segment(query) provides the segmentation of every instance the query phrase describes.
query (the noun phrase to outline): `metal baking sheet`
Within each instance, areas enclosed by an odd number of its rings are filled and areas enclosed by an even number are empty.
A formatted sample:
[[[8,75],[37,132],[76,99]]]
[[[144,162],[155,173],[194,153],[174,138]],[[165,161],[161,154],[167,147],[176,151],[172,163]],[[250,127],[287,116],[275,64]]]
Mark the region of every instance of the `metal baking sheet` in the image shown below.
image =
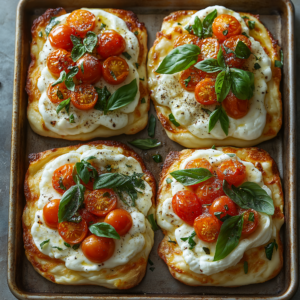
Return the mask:
[[[31,38],[30,31],[33,20],[40,15],[48,8],[63,7],[68,11],[82,7],[94,7],[103,8],[108,7],[107,1],[101,0],[79,0],[74,7],[74,1],[66,0],[21,0],[17,10],[15,68],[15,76],[13,102],[11,169],[8,251],[8,284],[13,294],[20,299],[119,299],[218,299],[222,298],[231,299],[289,299],[297,289],[298,280],[297,259],[296,216],[296,200],[295,110],[294,45],[294,11],[292,3],[287,0],[218,0],[184,0],[142,0],[110,0],[109,7],[131,10],[137,14],[140,20],[145,23],[148,31],[148,47],[150,48],[161,26],[163,18],[173,11],[188,9],[201,9],[211,5],[223,5],[234,10],[260,14],[261,19],[283,48],[285,61],[283,71],[283,78],[281,86],[284,113],[283,127],[276,138],[264,143],[258,146],[269,152],[278,165],[283,183],[285,199],[285,210],[286,222],[281,232],[284,248],[284,266],[279,275],[266,283],[234,288],[212,287],[189,287],[175,280],[170,274],[165,263],[157,256],[157,246],[164,236],[160,230],[155,233],[155,243],[150,257],[154,264],[155,269],[152,273],[148,268],[145,278],[137,287],[129,290],[111,290],[96,286],[74,286],[58,285],[48,281],[38,274],[26,259],[23,246],[21,217],[25,202],[23,187],[25,173],[28,167],[28,154],[79,143],[80,142],[48,138],[39,136],[30,129],[26,116],[27,96],[24,90],[27,70],[30,62],[29,43]],[[160,153],[164,159],[170,151],[179,150],[184,148],[168,139],[158,119],[155,137],[162,141],[162,146],[156,149],[145,151],[135,149],[141,156],[158,181],[162,164],[155,163],[152,159],[153,154]],[[119,136],[110,139],[125,142],[138,138],[147,138],[147,128],[134,136]],[[152,106],[150,113],[156,115]]]

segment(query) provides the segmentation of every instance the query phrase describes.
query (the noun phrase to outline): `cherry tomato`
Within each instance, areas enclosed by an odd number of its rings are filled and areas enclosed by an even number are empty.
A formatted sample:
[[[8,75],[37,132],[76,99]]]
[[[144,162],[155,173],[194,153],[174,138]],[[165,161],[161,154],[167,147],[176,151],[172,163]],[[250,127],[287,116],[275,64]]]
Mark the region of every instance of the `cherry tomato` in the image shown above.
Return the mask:
[[[59,103],[64,100],[65,100],[70,97],[70,90],[67,89],[64,83],[61,83],[54,86],[51,85],[53,84],[50,84],[47,90],[47,95],[49,99],[52,103]]]
[[[99,222],[99,217],[98,217],[91,213],[85,208],[81,208],[83,209],[78,210],[79,215],[85,220],[88,226],[90,226],[95,223]]]
[[[95,22],[96,18],[94,14],[86,10],[79,9],[74,11],[67,17],[66,21],[67,25],[73,29],[76,35],[82,38],[86,35],[86,33],[92,30],[95,26]]]
[[[66,242],[70,244],[77,244],[81,242],[85,237],[87,235],[88,229],[86,222],[83,218],[79,223],[65,221],[58,224],[58,231],[60,235],[63,239]]]
[[[201,60],[206,60],[204,59],[212,58],[216,59],[218,54],[220,45],[219,44],[218,40],[214,38],[206,38],[202,40],[201,47],[201,52],[200,56]]]
[[[93,85],[89,84],[83,84],[75,86],[74,92],[71,93],[71,101],[73,105],[77,108],[81,110],[88,110],[93,108],[97,102],[98,98],[98,95]]]
[[[121,54],[125,51],[126,46],[126,42],[124,38],[117,32],[114,30],[107,30],[102,33],[98,39],[98,44],[97,51],[101,56],[101,57],[105,59],[111,56],[117,56]]]
[[[53,228],[57,228],[58,224],[58,213],[60,201],[59,199],[55,199],[53,200],[52,200],[45,205],[43,209],[43,215],[44,221],[48,227]]]
[[[235,35],[237,36],[233,36],[226,40],[223,44],[222,49],[226,64],[230,67],[239,68],[241,68],[246,60],[246,59],[237,58],[234,53],[227,53],[224,47],[224,46],[228,48],[233,51],[235,50],[237,45],[239,41],[243,42],[247,47],[251,49],[251,41],[246,36],[242,35]]]
[[[200,72],[198,72],[198,70],[192,66],[193,67],[188,68],[188,69],[181,72],[179,81],[181,86],[186,90],[189,91],[194,91],[197,84],[203,79],[201,76]]]
[[[218,103],[217,102],[217,96],[215,90],[215,80],[211,78],[205,78],[204,80],[200,81],[197,85],[195,89],[195,97],[197,101],[198,102],[204,105],[209,105]]]
[[[58,76],[60,75],[60,72],[64,70],[67,74],[69,71],[69,67],[75,66],[75,64],[72,59],[71,56],[70,52],[67,51],[63,49],[57,49],[55,50],[54,50],[48,55],[47,60],[47,66],[49,70],[53,75]]]
[[[91,235],[87,237],[86,237],[84,241],[82,242],[81,247],[82,251],[86,258],[95,263],[102,263],[107,260],[113,255],[115,248],[115,244],[112,238],[99,237],[95,235]]]
[[[229,160],[224,161],[218,166],[217,170],[217,174],[220,180],[225,180],[231,185],[238,186],[243,183],[246,177],[246,168],[242,163],[237,160],[233,160],[229,159]]]
[[[66,25],[63,24],[63,25],[56,26],[56,27],[52,29],[48,37],[50,42],[51,46],[58,48],[61,48],[67,50],[71,50],[73,46],[73,44],[70,37],[72,36],[70,35],[74,35],[74,30],[70,27]]]
[[[197,36],[190,34],[182,34],[184,35],[180,35],[174,42],[174,48],[187,44],[194,44],[200,47],[201,45],[201,41]]]
[[[52,185],[55,190],[59,193],[62,194],[72,186],[76,184],[75,183],[72,176],[74,164],[66,164],[62,166],[55,170],[52,176]],[[64,189],[60,187],[64,187],[66,189]]]
[[[222,185],[222,181],[217,178],[213,177],[211,179],[206,181],[199,184],[196,190],[196,194],[200,201],[202,205],[207,204],[211,204],[215,198],[225,195]]]
[[[81,83],[88,83],[92,84],[98,82],[101,77],[102,71],[102,67],[100,61],[95,57],[89,54],[86,54],[78,60],[76,64],[78,68],[78,74],[77,72],[76,77],[80,82]],[[82,73],[82,69],[83,67],[83,71]]]
[[[209,213],[222,221],[222,218],[228,216],[226,215],[234,216],[238,214],[237,206],[236,205],[229,197],[225,196],[221,196],[221,197],[215,199],[209,209]],[[220,213],[221,212],[218,216],[214,214],[216,213]]]
[[[212,27],[213,34],[220,40],[218,41],[223,41],[231,36],[241,34],[242,29],[240,24],[238,20],[234,17],[230,15],[226,14],[222,14],[217,17],[214,20]]]
[[[100,189],[98,190],[94,190],[93,192],[89,193],[85,199],[85,201],[86,209],[90,212],[96,215],[101,217],[105,216],[111,211],[115,209],[117,205],[117,197],[113,190],[111,189]]]
[[[195,218],[202,214],[202,208],[199,200],[195,193],[192,192],[188,190],[183,190],[185,191],[180,191],[175,194],[172,199],[172,207],[175,213],[185,222],[192,226]]]
[[[244,213],[244,217],[243,215],[244,220],[243,224],[242,235],[247,236],[253,233],[256,229],[258,225],[259,221],[259,214],[253,209],[243,210],[245,209],[241,209],[239,210],[239,214],[240,214]],[[254,219],[255,220],[249,220],[250,214]]]
[[[207,214],[204,214],[197,217],[194,222],[194,229],[197,235],[197,237],[203,241],[210,243],[214,242],[217,240],[221,227],[221,222],[211,215]]]
[[[106,82],[115,85],[122,83],[127,77],[129,73],[129,67],[127,63],[123,58],[116,56],[111,56],[104,61],[103,66],[103,76]]]
[[[109,224],[112,225],[120,236],[124,235],[129,231],[132,226],[132,218],[130,214],[130,213],[123,209],[114,209],[114,210],[107,214],[105,218],[104,222]]]
[[[222,103],[223,106],[228,116],[235,119],[240,119],[247,115],[248,112],[250,108],[249,100],[242,100],[238,99],[231,90]]]

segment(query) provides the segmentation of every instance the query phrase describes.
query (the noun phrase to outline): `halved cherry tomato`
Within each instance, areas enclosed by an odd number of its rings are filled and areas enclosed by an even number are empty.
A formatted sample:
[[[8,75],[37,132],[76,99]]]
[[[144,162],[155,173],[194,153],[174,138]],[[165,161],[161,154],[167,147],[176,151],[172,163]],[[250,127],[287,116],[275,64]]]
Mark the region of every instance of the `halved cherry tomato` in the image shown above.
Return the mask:
[[[193,66],[189,68],[188,69],[181,72],[179,80],[180,84],[185,90],[190,91],[194,91],[196,86],[203,78],[201,77],[201,73],[194,67]]]
[[[206,38],[202,40],[201,47],[201,52],[200,56],[201,60],[212,58],[216,59],[218,54],[220,45],[219,44],[218,40],[214,38]]]
[[[71,37],[72,34],[74,34],[74,30],[70,27],[66,25],[62,24],[62,25],[57,26],[51,30],[51,31],[48,38],[50,38],[49,39],[51,46],[58,48],[62,48],[63,49],[68,50],[72,49],[73,45],[73,44],[70,37]]]
[[[103,76],[106,82],[115,85],[122,83],[127,77],[129,73],[129,67],[127,63],[123,58],[116,56],[111,56],[104,61],[103,66]]]
[[[47,95],[49,99],[52,103],[59,103],[64,100],[65,100],[70,97],[70,90],[67,89],[64,83],[61,83],[54,86],[53,87],[51,82],[47,90]]]
[[[72,59],[71,56],[70,52],[67,51],[63,49],[57,49],[55,50],[54,50],[48,55],[47,60],[47,66],[49,70],[53,75],[57,76],[61,75],[59,74],[64,70],[67,74],[69,71],[69,67],[75,66],[75,64]]]
[[[247,115],[248,112],[250,108],[249,100],[242,100],[238,99],[231,90],[222,103],[223,106],[228,116],[235,119],[240,119]]]
[[[79,9],[74,11],[67,17],[66,21],[67,25],[73,29],[74,29],[75,35],[76,35],[82,38],[86,35],[87,32],[92,30],[95,26],[95,22],[96,18],[94,14],[86,10]]]
[[[79,215],[86,221],[88,227],[95,223],[99,222],[99,217],[98,217],[91,213],[85,208],[81,208],[83,209],[78,210]]]
[[[124,235],[129,231],[132,226],[132,218],[130,214],[130,213],[123,209],[115,209],[106,215],[104,222],[109,224],[112,225],[120,236]]]
[[[215,199],[210,207],[209,212],[212,216],[214,216],[222,221],[222,218],[228,216],[226,215],[234,216],[238,214],[237,206],[229,197],[225,196],[221,196],[221,197]],[[216,215],[214,214],[216,213],[218,214]],[[221,213],[222,214],[219,214],[217,213]]]
[[[192,226],[195,219],[197,217],[202,214],[202,208],[199,200],[195,193],[192,192],[188,190],[183,190],[185,191],[180,191],[175,194],[172,199],[172,207],[175,213],[185,222]]]
[[[100,189],[98,190],[94,190],[93,192],[89,193],[85,199],[85,201],[86,209],[90,212],[96,215],[101,217],[105,216],[111,211],[115,209],[117,205],[117,197],[113,190],[111,189]]]
[[[197,195],[202,205],[206,204],[210,204],[218,197],[225,195],[224,190],[223,192],[222,182],[220,179],[213,177],[211,179],[206,181],[199,184],[196,191],[196,195]]]
[[[212,27],[213,34],[221,41],[223,41],[231,36],[241,34],[242,29],[241,25],[237,19],[233,16],[226,14],[222,14],[217,17],[214,20]]]
[[[217,174],[220,180],[225,180],[231,185],[238,186],[243,183],[246,177],[246,167],[242,163],[237,160],[233,160],[229,159],[224,161],[218,166],[217,170]]]
[[[243,217],[244,219],[242,233],[242,235],[247,236],[253,233],[256,229],[258,225],[259,221],[259,214],[253,209],[243,210],[245,209],[240,209],[239,211],[239,215],[240,214],[244,213]],[[251,214],[254,219],[253,221],[251,220],[250,216]],[[250,217],[250,221],[249,219]]]
[[[193,226],[198,238],[206,242],[211,243],[216,241],[218,237],[221,227],[221,222],[211,215],[207,214],[205,214],[198,216],[195,220]]]
[[[98,40],[98,44],[97,51],[101,56],[101,57],[105,59],[111,56],[117,56],[121,54],[125,51],[126,46],[126,42],[124,38],[117,32],[114,30],[106,30],[99,36]]]
[[[77,72],[76,77],[80,82],[81,83],[88,83],[92,84],[98,82],[101,77],[102,71],[102,67],[99,59],[89,54],[86,54],[78,60],[76,64],[78,68],[78,74]],[[82,73],[82,69],[83,67],[83,71]]]
[[[82,242],[81,247],[82,251],[86,258],[95,263],[102,263],[110,258],[113,254],[115,249],[115,245],[114,240],[110,238],[100,237],[99,237],[95,235],[91,235],[87,237],[86,237],[84,241]]]
[[[83,84],[75,86],[74,92],[71,93],[71,101],[73,105],[77,108],[81,110],[88,110],[93,108],[97,102],[98,98],[98,95],[93,85],[89,84]]]
[[[72,176],[74,164],[66,164],[62,166],[55,170],[52,176],[52,185],[55,190],[59,193],[62,194],[72,186],[76,184],[75,183]],[[60,187],[64,187],[66,189],[64,189]]]
[[[58,231],[60,235],[63,239],[66,242],[70,244],[77,244],[81,242],[85,237],[87,235],[88,229],[86,222],[83,218],[79,223],[65,221],[58,224]]]
[[[190,34],[182,34],[184,35],[180,35],[174,42],[174,48],[187,44],[194,44],[200,47],[201,45],[201,41],[197,36]]]
[[[233,51],[235,50],[237,45],[239,41],[243,42],[247,47],[251,49],[251,41],[246,36],[242,35],[235,35],[224,41],[223,46],[222,44],[222,49],[226,64],[230,67],[239,68],[241,68],[246,60],[246,59],[237,58],[234,53],[228,52],[227,54],[226,49],[224,46],[228,48]]]
[[[215,80],[211,78],[205,78],[204,80],[200,81],[197,85],[195,89],[195,97],[197,101],[198,102],[204,105],[209,105],[218,103],[217,102],[217,96],[215,90]]]
[[[53,200],[52,200],[45,205],[43,209],[43,215],[44,221],[48,227],[53,228],[57,228],[58,224],[58,213],[60,201],[59,199],[55,199]]]

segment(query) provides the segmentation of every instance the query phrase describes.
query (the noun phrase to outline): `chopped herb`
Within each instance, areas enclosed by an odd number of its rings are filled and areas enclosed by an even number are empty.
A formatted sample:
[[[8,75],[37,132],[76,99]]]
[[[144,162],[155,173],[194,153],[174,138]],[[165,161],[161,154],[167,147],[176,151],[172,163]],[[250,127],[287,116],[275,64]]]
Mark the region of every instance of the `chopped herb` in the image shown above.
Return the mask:
[[[189,237],[181,238],[182,241],[188,241],[189,246],[190,245],[189,249],[192,250],[196,244],[196,242],[192,239],[196,236],[196,232],[194,230]]]
[[[145,98],[142,98],[141,101],[142,105],[144,103],[146,103]]]
[[[80,244],[76,244],[72,246],[72,249],[77,250],[80,246]]]
[[[149,257],[148,262],[150,265],[154,265],[154,264],[150,259]]]
[[[248,272],[248,262],[246,261],[244,261],[244,273],[247,274]]]
[[[169,185],[173,180],[171,178],[167,178],[166,181]]]
[[[182,24],[178,22],[177,24],[179,25],[183,25]]]
[[[216,148],[216,146],[214,145],[210,148],[215,150]]]
[[[40,245],[40,246],[42,250],[44,245],[49,243],[50,239],[43,241]]]
[[[106,26],[106,24],[102,23],[100,27],[100,30],[104,29]]]
[[[138,78],[142,81],[144,81],[144,78]]]
[[[135,63],[135,67],[138,69],[140,65],[137,63]]]
[[[57,92],[57,97],[62,100],[64,99],[64,97],[61,91],[58,89]]]
[[[108,165],[105,167],[108,172],[111,172],[112,170],[111,165]]]
[[[242,35],[246,36],[248,38],[250,37],[245,33],[247,32],[242,32]]]
[[[213,114],[211,113],[213,112],[208,109],[202,108],[200,109],[205,112],[209,115]]]
[[[177,244],[177,242],[176,241],[172,241],[170,237],[169,238],[168,242],[170,243]]]
[[[159,230],[159,227],[158,227],[154,218],[154,216],[155,215],[151,214],[147,216],[148,220],[150,223],[153,230],[155,231]]]
[[[127,165],[127,164],[125,165],[129,168],[132,168],[132,165]]]
[[[131,57],[127,52],[123,52],[122,54],[126,59],[130,60],[131,58]]]
[[[71,247],[71,245],[65,242],[64,241],[64,245],[69,248]]]
[[[66,190],[66,187],[64,186],[62,177],[60,177],[59,180],[59,185],[60,189],[65,190]]]
[[[191,76],[187,77],[189,78],[184,79],[184,83],[186,87],[187,87],[191,79]]]
[[[169,114],[169,120],[177,127],[181,126],[180,125],[176,120],[173,114],[171,114],[173,113]]]
[[[48,36],[51,31],[52,30],[54,26],[58,25],[60,22],[61,21],[57,21],[56,18],[57,17],[51,17],[50,21],[46,27],[45,30],[46,35]]]
[[[69,122],[71,123],[75,123],[74,119],[74,115],[72,113],[69,118]]]
[[[59,250],[60,251],[64,250],[63,249],[59,247],[55,246],[51,248],[55,248]]]
[[[81,70],[81,71],[84,75],[84,64],[83,66],[84,62],[83,60],[80,66]]]
[[[150,267],[149,269],[153,272],[155,269],[155,267]]]
[[[109,192],[105,192],[103,195],[103,197],[111,198],[111,196]]]
[[[204,252],[209,255],[210,253],[210,249],[206,247],[203,247]]]
[[[43,37],[43,34],[41,30],[38,34],[39,37]]]
[[[235,157],[236,155],[232,153],[226,153],[227,155],[231,157]]]
[[[162,162],[162,156],[159,154],[155,155],[152,156],[152,157],[155,162],[158,163]]]
[[[155,135],[156,122],[156,118],[151,114],[149,118],[148,132],[148,136],[153,138]]]
[[[137,36],[138,35],[138,31],[136,31],[133,33]]]
[[[224,207],[227,212],[229,209],[228,205],[226,204],[225,203]]]
[[[254,64],[254,69],[257,70],[261,68],[261,66],[257,63]]]
[[[148,150],[154,148],[155,148],[161,145],[161,141],[160,143],[157,139],[152,139],[148,138],[146,139],[137,139],[130,142],[127,142],[130,144],[140,149],[144,150]]]
[[[113,71],[111,70],[110,69],[110,73],[114,80],[116,81],[117,79]]]
[[[242,16],[243,19],[248,19],[250,18],[246,16]]]
[[[192,30],[192,25],[189,25],[183,28],[188,31],[190,34]]]
[[[224,37],[225,36],[228,34],[228,30],[224,30],[223,33]]]
[[[255,27],[255,21],[248,21],[248,25],[249,29],[254,29]]]
[[[70,102],[71,98],[67,98],[69,99],[64,100],[61,102],[60,103],[57,107],[56,111],[57,115],[64,107],[66,111],[68,114],[69,112]]]
[[[253,212],[250,212],[249,214],[248,221],[253,222],[255,221],[255,217]]]
[[[277,252],[278,248],[278,243],[277,245],[275,238],[274,241],[270,243],[265,247],[265,251],[267,259],[271,260],[272,258],[274,248],[274,246]]]
[[[281,68],[282,66],[282,65],[281,61],[275,60],[275,67]]]

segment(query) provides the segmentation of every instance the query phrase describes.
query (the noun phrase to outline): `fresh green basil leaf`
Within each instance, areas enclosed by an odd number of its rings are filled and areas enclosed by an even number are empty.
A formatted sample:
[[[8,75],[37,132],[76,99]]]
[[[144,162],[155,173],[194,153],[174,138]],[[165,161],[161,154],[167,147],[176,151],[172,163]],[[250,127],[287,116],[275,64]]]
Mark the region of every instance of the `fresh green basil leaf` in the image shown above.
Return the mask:
[[[158,163],[162,162],[162,156],[159,154],[155,155],[152,156],[152,157],[155,162]]]
[[[224,30],[223,33],[224,37],[225,36],[228,34],[228,30]]]
[[[56,17],[51,17],[50,21],[46,27],[45,30],[45,32],[47,36],[47,38],[49,34],[53,28],[54,27],[60,23],[60,21],[56,20]]]
[[[84,73],[84,61],[82,61],[80,65],[80,68],[83,75]]]
[[[66,190],[66,188],[63,183],[62,177],[60,177],[59,180],[59,188],[63,190]]]
[[[69,248],[72,246],[66,242],[64,242],[64,245]]]
[[[80,38],[76,37],[75,35],[71,35],[70,38],[73,44],[73,46],[80,45],[81,43],[81,42]]]
[[[166,180],[167,184],[173,183],[172,182],[173,180],[171,178],[167,178]]]
[[[74,115],[72,113],[69,118],[69,122],[71,123],[75,123],[74,119]]]
[[[105,167],[108,172],[111,172],[112,170],[111,165],[108,165]]]
[[[87,167],[85,167],[85,166],[82,162],[78,162],[75,164],[75,168],[78,175],[82,181],[86,184],[88,184],[90,179],[90,174]]]
[[[208,109],[202,108],[200,109],[205,112],[210,116],[212,113],[213,112]]]
[[[100,110],[103,111],[105,110],[107,106],[107,102],[111,94],[108,90],[106,86],[103,87],[105,88],[101,88],[95,87],[96,91],[98,95],[98,99],[96,105],[95,104],[94,109]]]
[[[99,237],[104,237],[116,239],[120,239],[120,236],[112,225],[108,224],[109,223],[99,222],[101,223],[96,223],[90,226],[89,227],[90,232],[94,234]]]
[[[213,73],[224,70],[223,69],[223,67],[220,67],[217,59],[209,58],[211,59],[208,59],[198,62],[194,67],[208,73]]]
[[[215,253],[213,261],[218,261],[224,258],[230,254],[236,247],[239,243],[242,231],[244,218],[243,217],[243,213],[242,215],[234,216],[228,219],[222,224],[220,232],[217,241]]]
[[[149,258],[148,259],[148,264],[149,262],[150,266],[153,266],[154,265],[153,261]]]
[[[50,239],[46,240],[41,243],[40,244],[40,248],[43,249],[43,246],[49,243],[50,241]]]
[[[186,30],[191,34],[192,30],[192,25],[187,25],[187,26],[183,28]]]
[[[137,63],[135,63],[136,69],[140,68],[139,67],[139,64]]]
[[[152,270],[152,273],[155,269],[155,267],[150,267],[151,268],[149,268],[151,272]]]
[[[151,214],[147,216],[149,223],[150,223],[153,230],[154,231],[160,230],[159,229],[159,228],[154,218],[154,216],[155,215]]]
[[[182,25],[182,24],[178,22],[177,25],[180,25],[178,26]]]
[[[59,105],[57,107],[56,111],[57,115],[63,108],[66,108],[67,113],[69,111],[69,107],[71,98],[69,98],[59,103]]]
[[[250,21],[249,19],[248,24],[249,29],[254,29],[255,27],[255,21]]]
[[[233,153],[227,153],[225,154],[231,157],[235,157],[237,155]]]
[[[102,174],[97,178],[95,179],[93,187],[94,190],[98,189],[109,188],[115,188],[123,185],[130,181],[130,180],[129,176],[117,173],[104,173],[106,174]]]
[[[60,74],[59,78],[53,83],[52,82],[52,86],[54,86],[61,83],[65,81],[66,77],[66,72],[64,71],[63,70]]]
[[[220,121],[221,127],[225,134],[228,135],[229,121],[229,119],[223,107],[221,106],[220,106],[210,115],[208,132],[210,132],[214,127],[218,121]]]
[[[39,37],[43,37],[43,34],[41,30],[38,34]]]
[[[73,77],[78,73],[79,69],[77,66],[73,66],[70,70],[68,74],[66,75],[65,84],[67,88],[68,89],[72,91],[74,91],[75,87],[75,84],[73,80]]]
[[[110,73],[114,80],[116,81],[117,79],[113,71],[111,70],[110,69]]]
[[[176,120],[173,114],[171,114],[173,113],[169,114],[169,120],[177,127],[181,126],[180,125]]]
[[[210,148],[214,150],[216,149],[216,146],[214,145]]]
[[[147,103],[146,102],[145,98],[142,98],[141,100],[141,104]]]
[[[210,249],[206,247],[202,247],[205,253],[208,255],[210,254]]]
[[[246,36],[248,39],[249,37],[246,32],[242,32],[242,35]]]
[[[148,132],[148,136],[153,138],[155,134],[156,120],[156,118],[151,114],[149,119]]]
[[[208,14],[203,21],[203,32],[204,38],[211,37],[212,35],[212,25],[214,20],[217,16],[217,11],[215,8],[215,10]]]
[[[203,36],[203,28],[202,23],[198,16],[196,16],[194,20],[194,25],[192,25],[192,27],[194,35],[198,36],[200,38],[204,37]]]
[[[250,18],[246,16],[242,16],[243,19],[246,20],[244,19],[248,19]]]
[[[211,172],[207,169],[203,168],[190,168],[192,169],[187,169],[174,171],[169,174],[176,179],[179,182],[185,186],[189,186],[194,185],[207,180],[213,176]]]
[[[171,240],[170,236],[168,242],[170,243],[177,244],[177,242],[172,240]]]
[[[149,138],[145,139],[139,139],[129,142],[128,143],[140,149],[145,150],[151,149],[157,147],[161,145],[161,142],[157,142],[159,141],[156,139],[152,139]]]
[[[80,244],[76,244],[72,246],[72,249],[77,250],[80,246]]]
[[[282,65],[283,65],[284,61],[284,59],[283,50],[280,50],[280,57]]]
[[[261,66],[257,63],[254,64],[254,69],[257,70],[261,68]]]
[[[64,250],[63,249],[59,247],[55,246],[51,247],[54,248],[55,248],[59,250],[60,251]]]
[[[94,32],[90,31],[88,32],[87,33],[85,39],[84,38],[83,43],[87,52],[92,53],[94,49],[97,44],[98,38],[97,40],[97,36]]]
[[[283,65],[282,65],[281,61],[275,60],[275,64],[274,62],[275,67],[282,68]]]
[[[238,42],[234,51],[235,54],[237,58],[246,59],[248,59],[251,54],[251,52],[247,45],[243,42],[242,41],[238,41]]]
[[[239,69],[233,68],[230,69],[231,81],[231,89],[234,95],[239,99],[244,100],[248,100],[252,98],[253,97],[254,87],[254,74],[250,72]]]
[[[225,49],[226,54],[230,54],[230,53],[234,54],[234,51],[227,47],[223,44],[220,48],[223,47],[224,51]]]
[[[74,62],[75,62],[81,58],[86,52],[86,50],[85,46],[81,44],[76,44],[78,45],[74,46],[71,52],[71,57]]]
[[[253,212],[250,212],[249,214],[248,221],[250,222],[254,222],[255,221],[255,217]]]
[[[183,80],[186,87],[187,87],[191,79],[191,76],[189,76],[189,77]]]
[[[223,71],[219,73],[216,79],[215,87],[215,91],[217,95],[217,100],[218,102],[222,102],[226,97],[228,94],[230,90],[231,85],[230,74],[229,68],[227,67],[226,71]]]
[[[137,37],[138,34],[138,31],[134,31],[134,33]]]
[[[100,30],[104,29],[107,25],[103,23],[102,23],[100,27]]]
[[[189,44],[185,44],[174,49],[165,57],[158,67],[155,72],[161,74],[173,74],[187,69],[191,66],[197,62],[198,56],[200,53],[200,49],[197,45]]]
[[[274,248],[274,246],[277,252],[278,248],[278,244],[277,244],[275,239],[274,238],[273,242],[269,243],[265,248],[265,253],[268,260],[271,260],[272,258]]]
[[[222,49],[222,47],[220,47],[218,52],[217,59],[218,64],[221,68],[226,69],[226,65],[225,60]]]
[[[130,60],[131,58],[131,57],[127,52],[123,52],[122,54],[126,59]]]
[[[189,237],[181,238],[182,241],[188,241],[189,246],[190,245],[189,249],[192,250],[196,244],[196,242],[192,239],[196,236],[196,232],[194,230]]]
[[[61,100],[63,100],[64,97],[62,93],[59,89],[58,87],[57,93],[56,93],[58,98]]]
[[[244,269],[244,273],[247,274],[248,272],[248,262],[246,261],[244,261],[244,267],[243,265]]]
[[[65,80],[65,84],[68,90],[69,89],[70,91],[74,91],[75,89],[75,84],[72,78],[71,78],[67,80]]]

